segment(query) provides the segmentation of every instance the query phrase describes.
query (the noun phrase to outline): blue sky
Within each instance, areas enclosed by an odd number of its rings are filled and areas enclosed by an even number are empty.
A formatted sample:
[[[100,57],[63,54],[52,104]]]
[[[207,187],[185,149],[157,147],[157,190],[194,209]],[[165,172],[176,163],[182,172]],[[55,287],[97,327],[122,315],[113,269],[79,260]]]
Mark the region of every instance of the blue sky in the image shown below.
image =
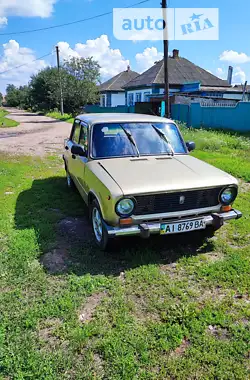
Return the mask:
[[[30,75],[48,65],[55,64],[55,55],[33,62],[33,60],[53,51],[54,46],[59,43],[63,59],[70,55],[92,55],[99,60],[102,67],[102,75],[105,79],[126,68],[128,61],[133,69],[140,72],[151,66],[156,60],[161,58],[163,49],[161,41],[144,41],[135,43],[131,41],[119,41],[113,35],[112,15],[66,27],[29,34],[22,34],[3,36],[1,33],[10,33],[18,31],[41,28],[89,17],[111,10],[118,6],[117,1],[112,0],[108,2],[101,0],[37,0],[35,5],[33,0],[2,0],[0,6],[0,69],[0,73],[19,65],[26,64],[23,68],[12,70],[5,74],[0,75],[0,91],[3,91],[7,83],[22,84],[28,82]],[[236,3],[232,0],[189,0],[188,6],[194,8],[219,8],[220,14],[220,41],[170,41],[170,50],[176,48],[180,50],[180,55],[221,77],[226,78],[228,65],[234,65],[234,83],[250,79],[250,46],[247,41],[250,31],[249,17],[250,11],[250,1],[240,0]],[[183,8],[187,7],[187,2],[183,0],[168,0],[169,7]],[[142,7],[160,7],[160,0],[150,0]],[[118,7],[124,7],[137,2],[136,0],[121,0]]]

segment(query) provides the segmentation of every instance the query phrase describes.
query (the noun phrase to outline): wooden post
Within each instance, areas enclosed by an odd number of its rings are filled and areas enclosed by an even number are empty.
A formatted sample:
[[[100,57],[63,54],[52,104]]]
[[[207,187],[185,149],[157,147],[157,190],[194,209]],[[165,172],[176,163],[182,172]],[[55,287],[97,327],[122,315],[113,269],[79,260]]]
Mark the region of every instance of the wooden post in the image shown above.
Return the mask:
[[[163,36],[164,54],[164,84],[165,94],[164,98],[165,104],[165,114],[168,119],[170,116],[170,111],[169,90],[169,85],[168,64],[169,44],[168,35],[167,14],[167,0],[162,0],[162,8],[164,24]]]

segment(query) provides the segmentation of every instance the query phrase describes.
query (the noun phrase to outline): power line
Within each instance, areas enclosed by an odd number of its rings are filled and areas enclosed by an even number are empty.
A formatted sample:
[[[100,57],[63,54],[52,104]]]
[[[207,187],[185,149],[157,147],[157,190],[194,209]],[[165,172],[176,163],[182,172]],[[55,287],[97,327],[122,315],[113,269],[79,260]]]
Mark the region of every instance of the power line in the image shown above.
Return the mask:
[[[20,31],[16,32],[0,33],[0,36],[6,36],[11,35],[24,34],[42,31],[49,30],[66,26],[74,25],[75,24],[80,23],[98,18],[108,15],[112,14],[113,12],[114,11],[110,11],[98,15],[92,16],[91,17],[66,23],[43,28],[28,30]],[[149,0],[143,0],[141,1],[125,7],[123,8],[131,8],[145,3],[151,1]]]
[[[28,63],[27,63],[14,67],[2,72],[0,72],[0,75],[5,74],[15,69],[19,69],[20,68],[28,65]],[[44,58],[52,54],[53,53],[49,53],[49,54],[44,55],[36,59],[31,61],[30,63],[32,63]]]

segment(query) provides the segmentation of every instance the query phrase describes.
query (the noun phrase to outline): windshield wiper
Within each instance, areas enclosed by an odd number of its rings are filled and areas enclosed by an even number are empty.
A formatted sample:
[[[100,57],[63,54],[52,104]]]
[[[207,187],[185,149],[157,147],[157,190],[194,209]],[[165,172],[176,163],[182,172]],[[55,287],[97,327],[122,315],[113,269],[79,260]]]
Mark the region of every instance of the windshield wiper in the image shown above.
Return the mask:
[[[134,138],[131,133],[130,131],[129,131],[124,127],[120,124],[119,124],[122,129],[125,133],[129,140],[135,148],[137,153],[137,156],[140,157],[140,153]]]
[[[167,143],[170,149],[172,156],[174,156],[175,155],[174,150],[172,146],[165,133],[160,129],[154,125],[152,123],[152,126],[160,137]]]

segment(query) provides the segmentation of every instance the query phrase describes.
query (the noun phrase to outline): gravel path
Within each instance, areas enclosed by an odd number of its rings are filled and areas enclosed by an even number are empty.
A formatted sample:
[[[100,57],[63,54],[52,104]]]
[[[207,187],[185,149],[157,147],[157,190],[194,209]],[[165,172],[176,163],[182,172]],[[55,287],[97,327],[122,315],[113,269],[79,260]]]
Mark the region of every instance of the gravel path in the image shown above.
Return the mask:
[[[6,109],[10,112],[7,117],[20,123],[19,126],[11,128],[0,128],[0,152],[11,153],[9,154],[34,155],[43,156],[47,154],[51,154],[63,151],[63,147],[64,139],[69,136],[71,128],[71,124],[63,122],[47,117],[38,115],[34,113],[29,113],[21,110],[13,109]]]

